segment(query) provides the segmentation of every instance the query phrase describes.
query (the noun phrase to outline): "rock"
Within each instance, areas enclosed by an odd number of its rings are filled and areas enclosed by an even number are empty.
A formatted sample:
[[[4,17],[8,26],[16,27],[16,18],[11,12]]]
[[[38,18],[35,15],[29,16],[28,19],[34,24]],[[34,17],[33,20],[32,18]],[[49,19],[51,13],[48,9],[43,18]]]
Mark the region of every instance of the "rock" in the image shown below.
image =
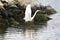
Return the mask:
[[[25,15],[24,13],[25,13],[26,6],[22,6],[18,4],[15,5],[18,7],[12,7],[9,5],[6,6],[4,11],[4,9],[1,9],[0,12],[0,23],[2,23],[3,27],[5,26],[3,25],[8,26],[9,23],[9,26],[16,27],[21,24],[21,25],[24,24],[24,20],[23,19]],[[34,14],[36,10],[40,10],[40,13],[39,11],[34,19],[35,24],[36,23],[45,22],[49,20],[50,18],[49,19],[48,15],[53,14],[57,13],[56,12],[56,10],[50,6],[39,6],[41,7],[34,6],[36,7],[32,7],[32,14]],[[2,21],[3,22],[1,22],[1,21]]]
[[[10,21],[11,27],[17,27],[19,25],[19,21],[18,23],[14,18],[10,18]]]
[[[48,15],[44,14],[37,14],[34,19],[34,21],[37,25],[38,22],[39,25],[39,23],[48,21],[50,18],[49,19]]]
[[[8,27],[8,20],[3,18],[2,17],[0,14],[0,33],[4,33],[4,32]]]
[[[49,5],[47,6],[42,6],[42,5],[38,7],[36,6],[35,5],[32,9],[32,13],[33,13],[37,10],[41,10],[40,11],[39,13],[51,15],[49,14],[55,14],[56,12],[56,10]]]
[[[55,14],[56,12],[56,10],[50,6],[46,6],[46,12],[49,14]]]

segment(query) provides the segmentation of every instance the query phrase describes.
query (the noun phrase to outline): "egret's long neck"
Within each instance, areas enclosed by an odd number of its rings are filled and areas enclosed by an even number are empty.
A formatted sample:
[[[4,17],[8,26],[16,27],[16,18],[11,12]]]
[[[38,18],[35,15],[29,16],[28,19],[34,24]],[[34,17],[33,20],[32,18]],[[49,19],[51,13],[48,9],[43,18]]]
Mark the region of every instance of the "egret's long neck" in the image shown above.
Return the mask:
[[[32,18],[31,19],[32,21],[37,13],[38,12],[41,10],[37,10],[34,14]]]

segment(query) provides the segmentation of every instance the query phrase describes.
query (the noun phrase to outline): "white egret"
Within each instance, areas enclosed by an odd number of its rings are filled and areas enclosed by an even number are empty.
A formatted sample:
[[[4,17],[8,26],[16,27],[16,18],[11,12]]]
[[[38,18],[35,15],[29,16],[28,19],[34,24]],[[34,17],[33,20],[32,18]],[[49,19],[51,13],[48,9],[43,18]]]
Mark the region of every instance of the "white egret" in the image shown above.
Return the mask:
[[[41,11],[39,10],[37,10],[31,18],[32,11],[31,13],[31,5],[29,3],[26,8],[24,20],[26,21],[24,22],[32,21],[34,18],[37,12]]]

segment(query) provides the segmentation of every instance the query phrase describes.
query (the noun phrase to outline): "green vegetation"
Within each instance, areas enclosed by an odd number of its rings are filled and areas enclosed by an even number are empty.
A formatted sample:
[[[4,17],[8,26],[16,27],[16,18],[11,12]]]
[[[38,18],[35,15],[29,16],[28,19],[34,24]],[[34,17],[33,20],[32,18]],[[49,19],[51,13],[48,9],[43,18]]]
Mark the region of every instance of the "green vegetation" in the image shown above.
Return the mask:
[[[37,24],[48,21],[50,19],[47,14],[37,14],[34,19],[34,22]]]

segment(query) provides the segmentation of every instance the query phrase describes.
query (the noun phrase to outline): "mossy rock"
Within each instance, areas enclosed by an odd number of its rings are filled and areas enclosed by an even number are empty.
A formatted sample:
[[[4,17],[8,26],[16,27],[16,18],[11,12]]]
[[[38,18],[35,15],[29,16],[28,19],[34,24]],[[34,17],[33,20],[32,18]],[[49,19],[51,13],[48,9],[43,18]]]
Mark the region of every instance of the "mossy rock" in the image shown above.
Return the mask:
[[[34,19],[34,22],[37,23],[45,22],[49,20],[50,19],[47,14],[37,14]]]
[[[8,27],[8,20],[3,18],[2,17],[0,14],[0,33],[4,33],[5,31]]]
[[[36,6],[35,5],[32,9],[32,13],[33,13],[37,10],[41,10],[40,11],[39,13],[51,15],[51,14],[55,14],[57,11],[49,5],[48,6],[44,6],[42,5],[38,7]]]
[[[10,19],[10,26],[13,27],[17,27],[19,23],[20,22],[16,21],[12,16]]]
[[[7,27],[8,25],[8,20],[3,18],[2,17],[0,14],[0,27]]]
[[[49,5],[47,7],[46,5],[46,10],[47,14],[51,15],[49,14],[55,14],[57,11]]]

